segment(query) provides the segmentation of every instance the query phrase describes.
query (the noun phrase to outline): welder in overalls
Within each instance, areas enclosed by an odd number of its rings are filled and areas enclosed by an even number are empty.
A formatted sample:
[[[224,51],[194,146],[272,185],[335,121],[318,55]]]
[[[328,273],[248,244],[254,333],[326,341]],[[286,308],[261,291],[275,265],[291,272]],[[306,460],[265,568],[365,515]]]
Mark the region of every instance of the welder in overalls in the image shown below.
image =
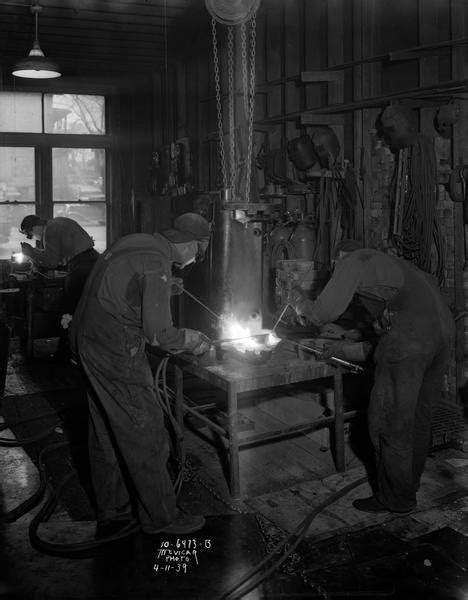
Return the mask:
[[[54,358],[62,360],[69,360],[70,356],[67,340],[68,335],[66,330],[70,319],[77,305],[87,278],[100,254],[94,248],[94,242],[91,236],[75,220],[65,217],[57,217],[46,221],[35,215],[28,215],[22,221],[19,231],[30,239],[40,243],[41,247],[37,248],[26,242],[21,243],[22,253],[30,258],[36,266],[48,269],[64,268],[68,271],[64,281],[63,298],[61,304],[61,322],[62,328],[58,348]]]
[[[354,507],[361,511],[406,513],[416,508],[416,496],[431,440],[431,414],[443,391],[444,373],[451,351],[454,334],[453,318],[432,277],[409,262],[373,249],[363,249],[357,241],[345,240],[336,245],[335,255],[338,259],[333,275],[315,302],[298,296],[294,299],[296,311],[318,327],[334,322],[343,314],[354,297],[364,305],[374,320],[378,340],[374,351],[375,373],[368,411],[368,427],[375,454],[377,478],[374,496],[353,501]],[[351,359],[345,344],[334,344],[329,350],[329,355]]]
[[[211,344],[201,332],[173,327],[170,306],[172,264],[177,263],[181,268],[193,262],[203,254],[209,242],[210,230],[208,222],[198,214],[186,213],[175,220],[173,228],[161,234],[134,234],[123,237],[101,256],[90,275],[70,328],[71,345],[89,383],[88,398],[90,415],[89,446],[91,471],[98,511],[97,538],[105,537],[133,523],[135,514],[143,533],[187,534],[201,529],[205,522],[204,517],[184,514],[177,508],[173,485],[166,465],[169,453],[169,442],[162,410],[156,400],[153,377],[145,351],[145,344],[156,345],[167,351],[185,351],[198,355],[204,353]]]

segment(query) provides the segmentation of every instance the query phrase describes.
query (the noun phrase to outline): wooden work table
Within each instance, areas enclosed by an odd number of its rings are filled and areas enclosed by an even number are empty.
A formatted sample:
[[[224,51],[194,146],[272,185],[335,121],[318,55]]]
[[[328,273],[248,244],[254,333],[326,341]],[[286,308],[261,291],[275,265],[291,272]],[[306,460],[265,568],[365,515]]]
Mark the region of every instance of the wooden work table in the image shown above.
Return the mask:
[[[188,355],[177,355],[171,361],[174,367],[175,383],[175,404],[178,423],[183,427],[184,414],[191,414],[202,420],[207,426],[221,434],[228,444],[230,471],[230,487],[232,498],[241,497],[239,463],[239,451],[244,447],[292,436],[328,426],[333,426],[335,441],[335,463],[337,471],[345,471],[344,438],[344,421],[355,416],[356,411],[344,412],[343,401],[343,368],[314,360],[302,360],[298,358],[285,358],[274,350],[271,360],[264,364],[249,364],[233,358],[227,358],[219,362],[211,352],[198,361]],[[321,380],[329,379],[333,382],[334,400],[334,410],[332,416],[320,418],[266,433],[251,435],[239,441],[238,404],[240,394],[296,383]],[[207,417],[197,407],[188,405],[184,397],[184,372],[202,379],[227,393],[227,423],[225,427]]]

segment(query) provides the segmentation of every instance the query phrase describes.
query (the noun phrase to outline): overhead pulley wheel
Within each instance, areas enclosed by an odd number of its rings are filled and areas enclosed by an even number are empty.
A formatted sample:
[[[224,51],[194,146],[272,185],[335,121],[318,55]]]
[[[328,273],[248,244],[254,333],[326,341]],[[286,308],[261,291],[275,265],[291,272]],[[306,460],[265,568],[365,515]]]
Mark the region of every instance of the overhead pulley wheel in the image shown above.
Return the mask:
[[[240,25],[249,21],[256,12],[260,4],[260,0],[205,0],[205,2],[207,9],[213,18],[220,23],[230,26],[236,25]]]

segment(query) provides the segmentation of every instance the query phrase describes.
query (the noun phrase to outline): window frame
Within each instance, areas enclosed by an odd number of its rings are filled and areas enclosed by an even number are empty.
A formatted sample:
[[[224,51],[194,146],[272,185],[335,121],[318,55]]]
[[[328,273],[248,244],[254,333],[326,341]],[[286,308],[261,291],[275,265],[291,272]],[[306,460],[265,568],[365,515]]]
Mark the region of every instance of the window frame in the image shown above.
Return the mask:
[[[93,148],[105,150],[105,197],[104,202],[106,210],[106,238],[108,246],[112,238],[111,197],[112,190],[110,161],[112,154],[112,145],[113,141],[110,131],[109,99],[107,94],[100,91],[81,91],[35,90],[36,94],[41,94],[41,104],[44,111],[44,95],[51,94],[99,95],[104,97],[105,122],[106,134],[31,133],[25,132],[0,132],[0,147],[34,147],[35,181],[35,203],[28,203],[42,219],[52,219],[54,206],[53,195],[52,164],[52,148]],[[6,202],[0,201],[0,206],[25,204],[24,202]],[[32,90],[9,90],[5,89],[0,91],[20,93],[28,93]],[[42,111],[42,121],[44,127],[44,113]]]

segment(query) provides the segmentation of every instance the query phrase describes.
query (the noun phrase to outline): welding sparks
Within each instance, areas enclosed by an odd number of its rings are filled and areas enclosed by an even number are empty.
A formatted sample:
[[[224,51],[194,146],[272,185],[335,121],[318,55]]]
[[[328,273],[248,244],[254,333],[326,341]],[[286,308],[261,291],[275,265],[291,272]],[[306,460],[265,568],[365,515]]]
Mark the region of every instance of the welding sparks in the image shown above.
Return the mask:
[[[228,342],[232,339],[232,344],[236,350],[243,353],[250,352],[258,354],[266,350],[270,350],[280,342],[280,338],[276,336],[273,332],[261,328],[261,321],[257,319],[254,323],[250,322],[242,322],[232,316],[222,318],[221,327],[222,338]]]
[[[12,258],[13,262],[18,263],[23,263],[25,259],[25,255],[21,252],[13,252],[12,254]]]

